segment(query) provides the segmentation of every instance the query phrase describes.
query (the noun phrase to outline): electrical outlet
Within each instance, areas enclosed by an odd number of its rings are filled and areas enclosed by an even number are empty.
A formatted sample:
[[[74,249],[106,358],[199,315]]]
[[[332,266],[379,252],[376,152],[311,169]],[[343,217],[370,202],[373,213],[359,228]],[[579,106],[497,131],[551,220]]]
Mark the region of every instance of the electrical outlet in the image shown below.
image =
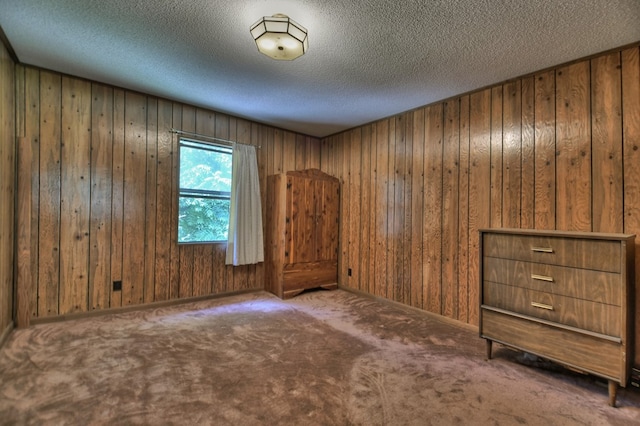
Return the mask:
[[[121,291],[122,289],[122,281],[114,281],[113,284],[113,291]]]
[[[348,276],[352,276],[352,269],[350,268],[348,268]]]

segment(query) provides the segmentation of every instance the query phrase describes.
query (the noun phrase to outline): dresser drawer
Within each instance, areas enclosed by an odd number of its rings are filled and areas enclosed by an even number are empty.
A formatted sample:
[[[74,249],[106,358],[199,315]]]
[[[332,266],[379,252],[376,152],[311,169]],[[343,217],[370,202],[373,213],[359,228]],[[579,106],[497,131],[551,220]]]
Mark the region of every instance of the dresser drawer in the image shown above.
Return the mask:
[[[550,236],[497,234],[488,233],[483,235],[482,247],[484,256],[494,257],[565,266],[611,272],[621,272],[621,251],[619,242],[604,240],[570,239]]]
[[[564,329],[502,313],[484,310],[482,317],[482,326],[481,337],[503,343],[561,363],[611,379],[618,381],[625,387],[627,378],[624,355],[618,342]]]
[[[621,333],[621,308],[617,306],[594,302],[587,300],[564,296],[548,292],[538,291],[526,288],[489,282],[485,281],[483,287],[483,306],[489,306],[514,312],[520,314],[611,336],[620,337]]]
[[[612,305],[621,306],[622,302],[621,287],[623,285],[620,274],[552,265],[501,258],[485,257],[483,261],[483,273],[485,281],[509,285],[576,298]]]

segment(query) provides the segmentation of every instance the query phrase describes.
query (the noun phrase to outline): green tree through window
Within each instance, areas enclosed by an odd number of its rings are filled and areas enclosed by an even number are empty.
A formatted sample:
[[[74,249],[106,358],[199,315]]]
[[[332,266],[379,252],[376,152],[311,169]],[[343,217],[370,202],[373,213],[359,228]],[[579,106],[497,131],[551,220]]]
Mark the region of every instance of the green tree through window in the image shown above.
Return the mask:
[[[178,243],[185,243],[226,241],[228,232],[231,183],[232,177],[232,149],[227,146],[205,143],[181,138],[179,157],[179,200]]]

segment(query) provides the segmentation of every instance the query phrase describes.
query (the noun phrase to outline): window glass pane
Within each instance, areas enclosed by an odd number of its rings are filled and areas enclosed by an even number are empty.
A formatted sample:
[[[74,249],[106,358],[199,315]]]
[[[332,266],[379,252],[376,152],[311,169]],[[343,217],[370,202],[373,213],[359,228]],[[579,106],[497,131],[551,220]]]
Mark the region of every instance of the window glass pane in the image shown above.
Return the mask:
[[[227,237],[229,222],[229,213],[230,199],[215,199],[184,197],[180,197],[179,204],[179,217],[178,242],[184,243],[189,242],[199,242],[226,241]]]
[[[229,150],[200,149],[189,146],[181,146],[180,151],[180,180],[179,184],[181,189],[194,189],[212,191],[223,191],[230,192],[231,188],[231,167],[232,157]]]
[[[185,243],[226,241],[228,232],[232,166],[232,151],[231,147],[202,143],[185,139],[180,140],[179,196],[178,243]]]

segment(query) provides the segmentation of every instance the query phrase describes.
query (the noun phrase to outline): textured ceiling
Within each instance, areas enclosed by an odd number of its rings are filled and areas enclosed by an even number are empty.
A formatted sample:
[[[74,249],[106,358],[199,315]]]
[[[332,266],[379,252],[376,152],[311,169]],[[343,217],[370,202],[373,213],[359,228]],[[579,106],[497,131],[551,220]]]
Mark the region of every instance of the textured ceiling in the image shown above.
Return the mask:
[[[640,0],[252,0],[243,1],[195,0],[0,0],[0,25],[21,62],[199,106],[315,136],[324,136],[488,85],[640,40]],[[309,30],[310,52],[291,62],[271,60],[257,51],[248,28],[262,16],[285,13]]]

